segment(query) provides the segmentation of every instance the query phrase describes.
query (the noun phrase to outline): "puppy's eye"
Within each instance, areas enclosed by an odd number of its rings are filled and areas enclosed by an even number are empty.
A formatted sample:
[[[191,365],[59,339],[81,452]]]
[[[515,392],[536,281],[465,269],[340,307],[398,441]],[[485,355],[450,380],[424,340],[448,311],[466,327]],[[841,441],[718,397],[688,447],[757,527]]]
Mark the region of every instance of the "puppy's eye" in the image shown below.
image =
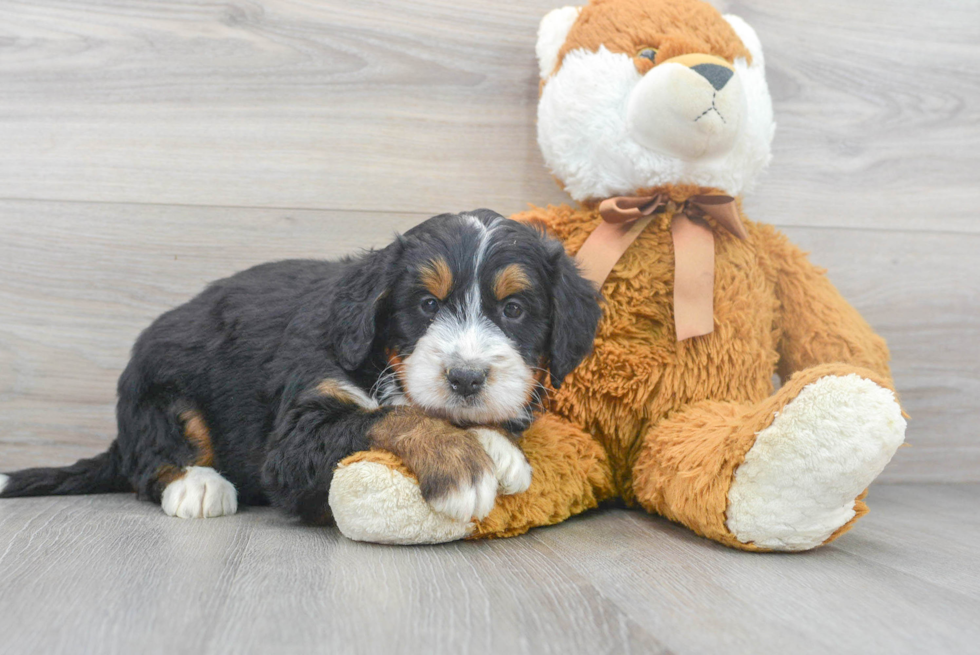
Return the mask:
[[[510,319],[515,319],[520,318],[523,314],[523,308],[517,302],[511,301],[506,303],[503,309],[504,316]]]
[[[439,310],[439,303],[436,298],[429,296],[421,300],[420,304],[420,308],[426,315],[433,315]]]
[[[639,50],[636,56],[647,59],[652,62],[655,60],[657,53],[657,49],[650,47],[646,47]]]

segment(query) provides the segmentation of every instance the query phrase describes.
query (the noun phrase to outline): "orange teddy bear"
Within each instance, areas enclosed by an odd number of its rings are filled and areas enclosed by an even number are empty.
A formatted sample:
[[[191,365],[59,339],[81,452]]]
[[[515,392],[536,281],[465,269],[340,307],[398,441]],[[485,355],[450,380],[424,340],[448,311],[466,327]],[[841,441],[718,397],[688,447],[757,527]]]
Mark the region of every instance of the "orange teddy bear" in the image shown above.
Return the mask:
[[[700,0],[595,0],[587,6],[555,9],[542,20],[537,47],[542,82],[538,114],[538,140],[551,171],[580,206],[537,207],[515,218],[543,223],[579,258],[584,271],[601,286],[606,302],[594,351],[550,398],[548,410],[526,433],[521,445],[534,471],[531,487],[522,494],[498,497],[494,510],[483,521],[459,522],[432,511],[422,499],[413,476],[393,455],[381,451],[359,453],[342,462],[333,480],[330,503],[340,530],[353,539],[393,543],[429,543],[464,538],[512,536],[536,526],[553,524],[614,497],[683,524],[705,537],[742,550],[806,550],[836,539],[867,511],[863,494],[903,442],[906,424],[892,388],[886,344],[798,249],[772,227],[747,221],[737,199],[767,166],[774,127],[761,47],[753,30],[737,16],[724,16]],[[774,393],[773,374],[783,381]]]

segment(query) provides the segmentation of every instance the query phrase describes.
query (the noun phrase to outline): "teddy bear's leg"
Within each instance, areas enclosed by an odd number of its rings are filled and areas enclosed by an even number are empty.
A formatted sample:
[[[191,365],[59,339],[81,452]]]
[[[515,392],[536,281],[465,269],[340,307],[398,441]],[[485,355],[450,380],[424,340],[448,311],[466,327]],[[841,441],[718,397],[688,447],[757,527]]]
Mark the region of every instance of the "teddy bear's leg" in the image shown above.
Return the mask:
[[[545,415],[538,419],[524,435],[520,444],[533,470],[531,485],[525,492],[510,496],[499,495],[491,513],[481,522],[457,521],[435,511],[423,499],[415,476],[393,454],[378,450],[355,453],[341,462],[334,475],[330,491],[330,506],[338,527],[345,536],[355,540],[379,543],[408,544],[437,543],[466,538],[489,538],[518,535],[532,527],[557,523],[572,515],[593,507],[612,494],[612,478],[605,452],[587,433],[554,415]]]
[[[840,364],[818,366],[799,372],[771,397],[756,405],[708,401],[690,406],[658,424],[646,435],[634,469],[634,494],[645,508],[690,527],[697,533],[733,547],[749,550],[802,551],[827,543],[841,535],[868,510],[862,501],[866,487],[875,479],[904,440],[905,420],[887,381],[868,370]]]
[[[546,414],[537,419],[525,433],[520,444],[532,468],[532,482],[527,491],[516,495],[498,496],[495,507],[487,517],[478,523],[470,538],[489,538],[515,536],[535,527],[556,524],[574,515],[595,507],[600,502],[615,494],[610,466],[605,451],[589,434],[573,424],[554,415]]]

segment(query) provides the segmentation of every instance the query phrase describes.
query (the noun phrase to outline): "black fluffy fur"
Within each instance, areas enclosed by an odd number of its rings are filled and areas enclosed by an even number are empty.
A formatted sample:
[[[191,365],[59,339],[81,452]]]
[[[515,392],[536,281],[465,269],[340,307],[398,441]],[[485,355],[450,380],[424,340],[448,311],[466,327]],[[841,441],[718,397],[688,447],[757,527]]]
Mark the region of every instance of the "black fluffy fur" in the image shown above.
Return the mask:
[[[326,378],[350,383],[369,393],[387,365],[387,349],[409,352],[431,320],[418,312],[419,289],[414,270],[437,254],[448,260],[463,285],[477,239],[470,219],[448,213],[425,221],[382,249],[338,261],[292,260],[260,265],[214,283],[190,301],[160,316],[139,338],[118,384],[117,437],[107,452],[67,467],[29,469],[11,473],[2,497],[135,491],[140,497],[160,502],[163,487],[158,475],[162,467],[182,467],[193,463],[197,454],[184,435],[181,413],[194,409],[209,429],[215,469],[235,486],[242,504],[272,504],[308,521],[319,521],[327,510],[327,495],[335,466],[344,457],[369,447],[368,430],[391,409],[366,410],[315,389]],[[488,255],[488,271],[516,261],[531,272],[535,285],[522,295],[528,318],[520,325],[501,325],[532,365],[546,359],[555,388],[590,350],[600,315],[597,292],[580,275],[561,245],[538,229],[504,219],[488,209],[468,213],[485,224],[501,220]],[[500,308],[488,305],[485,311],[497,322]],[[487,292],[484,303],[497,303]]]

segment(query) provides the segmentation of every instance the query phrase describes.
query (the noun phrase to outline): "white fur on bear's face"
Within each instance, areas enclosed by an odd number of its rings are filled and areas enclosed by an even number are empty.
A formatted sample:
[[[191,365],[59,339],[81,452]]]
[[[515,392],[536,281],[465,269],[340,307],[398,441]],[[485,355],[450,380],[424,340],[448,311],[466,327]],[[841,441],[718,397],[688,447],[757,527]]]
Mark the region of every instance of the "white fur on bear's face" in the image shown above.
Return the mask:
[[[734,196],[749,190],[770,159],[770,146],[774,130],[771,101],[765,79],[764,62],[758,39],[747,24],[736,16],[724,16],[753,56],[751,67],[742,57],[735,60],[733,82],[741,87],[742,101],[732,95],[730,103],[744,102],[744,112],[739,129],[730,138],[730,146],[721,139],[698,155],[698,136],[691,136],[692,144],[686,151],[676,143],[687,138],[682,134],[661,135],[662,152],[649,147],[650,135],[656,130],[649,125],[638,131],[636,122],[629,124],[630,103],[643,79],[629,55],[611,52],[601,46],[597,52],[578,50],[567,53],[559,70],[547,78],[538,106],[538,139],[545,161],[573,198],[579,201],[631,194],[639,189],[671,184],[693,184],[721,189]],[[651,111],[648,121],[656,120],[656,114]]]
[[[716,90],[708,80],[687,66],[677,63],[665,62],[649,71],[637,84],[630,95],[626,113],[627,132],[636,142],[652,151],[690,161],[726,155],[732,149],[741,132],[746,106],[740,79],[733,75],[721,89]]]

